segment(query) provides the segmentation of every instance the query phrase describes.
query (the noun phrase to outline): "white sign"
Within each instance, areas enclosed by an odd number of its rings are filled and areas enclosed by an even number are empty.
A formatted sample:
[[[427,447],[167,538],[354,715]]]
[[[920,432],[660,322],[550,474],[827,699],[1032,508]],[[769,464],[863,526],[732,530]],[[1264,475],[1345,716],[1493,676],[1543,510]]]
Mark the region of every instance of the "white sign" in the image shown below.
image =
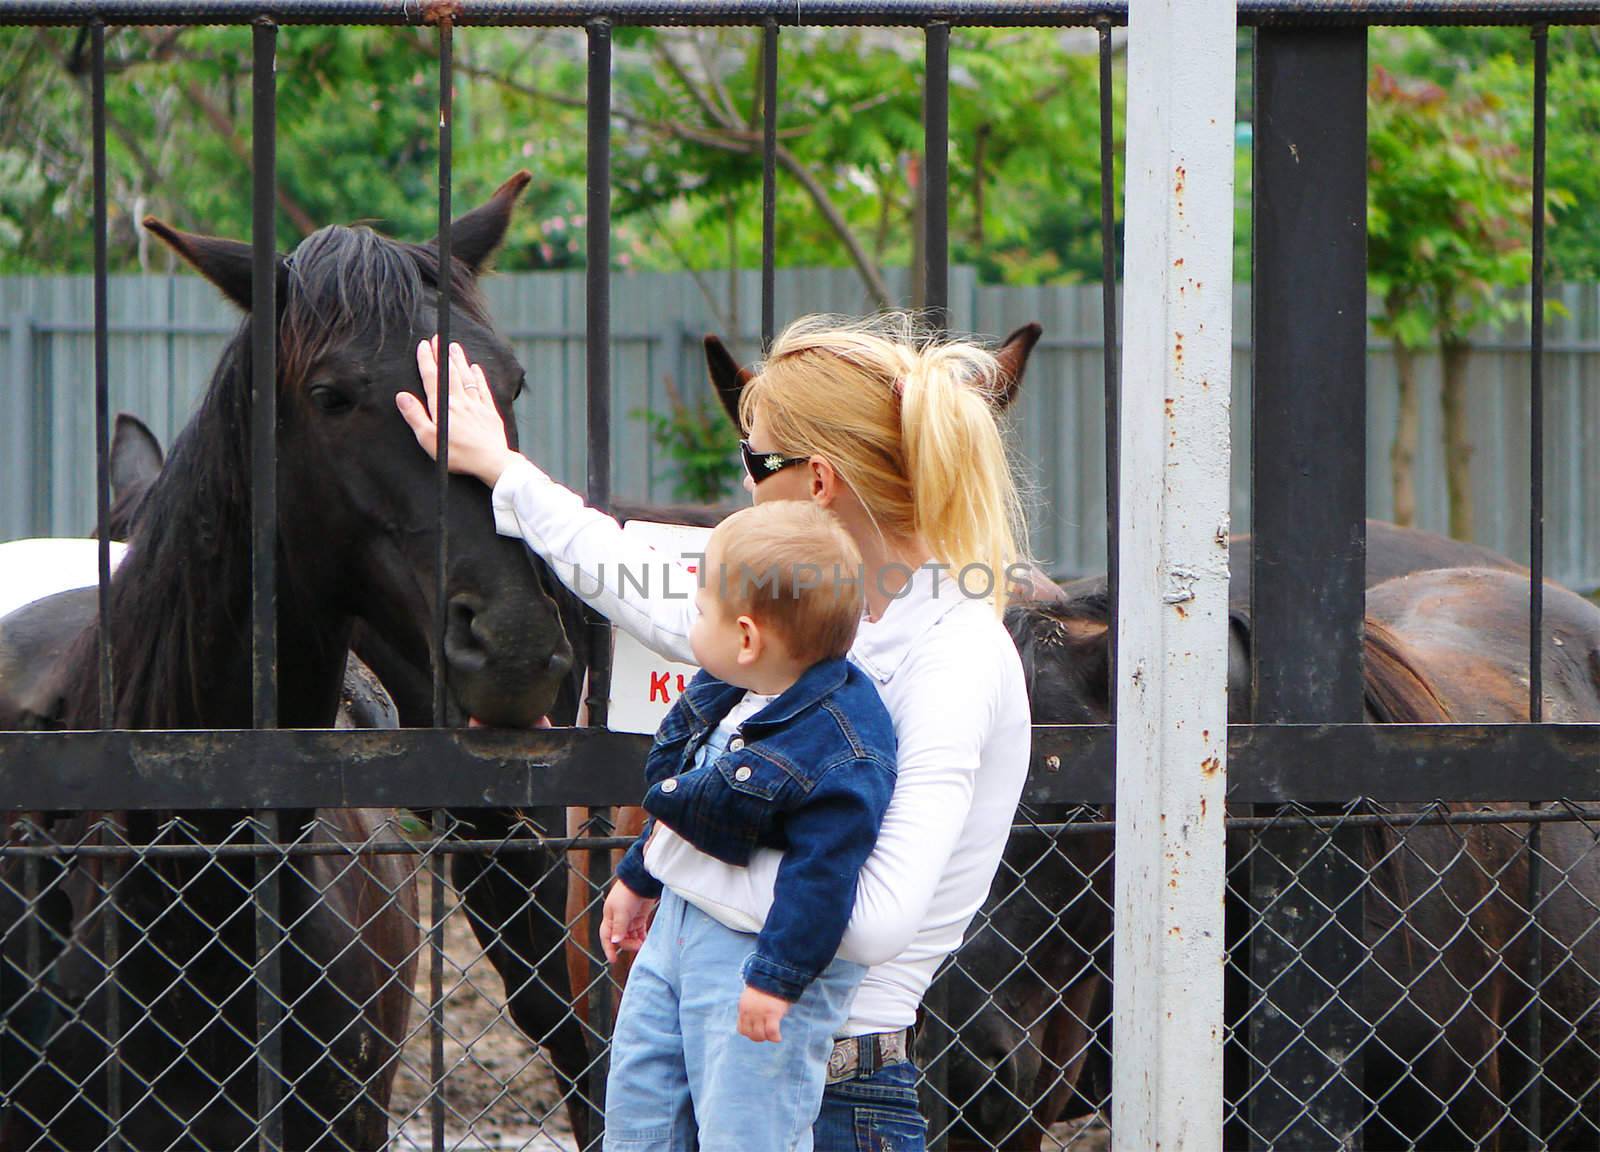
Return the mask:
[[[653,734],[698,669],[695,665],[670,661],[651,650],[623,630],[613,627],[613,654],[607,727],[614,731]],[[666,555],[680,557],[690,572],[695,574],[712,529],[631,519],[622,529]]]

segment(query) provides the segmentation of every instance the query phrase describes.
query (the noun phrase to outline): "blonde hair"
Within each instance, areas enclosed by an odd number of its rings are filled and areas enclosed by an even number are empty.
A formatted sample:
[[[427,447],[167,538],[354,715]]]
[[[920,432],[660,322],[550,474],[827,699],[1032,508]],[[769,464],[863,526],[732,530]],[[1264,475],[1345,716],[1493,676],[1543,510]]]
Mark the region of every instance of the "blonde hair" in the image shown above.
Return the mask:
[[[921,537],[935,558],[958,572],[974,564],[987,570],[997,612],[1005,610],[1009,565],[1026,562],[1024,509],[995,413],[1002,386],[996,357],[971,341],[935,339],[907,313],[889,313],[859,320],[820,315],[795,320],[776,338],[757,376],[744,389],[740,403],[741,424],[747,428],[759,409],[777,443],[761,446],[790,455],[819,455],[828,461],[861,502],[881,538]]]
[[[715,549],[719,571],[707,573],[725,607],[734,615],[747,615],[778,635],[796,659],[808,663],[845,656],[853,642],[864,606],[860,551],[835,515],[808,501],[775,501],[738,510],[718,524],[707,543],[708,553]]]

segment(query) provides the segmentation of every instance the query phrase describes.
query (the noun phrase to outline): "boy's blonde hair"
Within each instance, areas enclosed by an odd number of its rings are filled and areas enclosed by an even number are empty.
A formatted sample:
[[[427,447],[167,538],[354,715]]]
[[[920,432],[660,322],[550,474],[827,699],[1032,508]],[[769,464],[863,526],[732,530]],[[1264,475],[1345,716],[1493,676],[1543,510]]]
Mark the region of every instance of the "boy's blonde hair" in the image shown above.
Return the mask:
[[[779,636],[795,658],[808,664],[844,656],[852,645],[863,610],[862,561],[855,543],[835,515],[808,501],[783,500],[740,509],[716,526],[706,549],[716,549],[719,570],[705,573],[730,615],[747,615]]]
[[[859,499],[882,537],[920,536],[935,558],[958,572],[974,564],[987,571],[998,612],[1005,608],[1008,566],[1026,561],[1023,508],[996,418],[994,403],[1002,388],[995,356],[972,342],[934,339],[908,313],[889,313],[861,320],[812,315],[792,323],[777,337],[759,373],[743,391],[740,404],[741,424],[747,428],[758,409],[776,442],[760,446],[790,456],[816,454],[827,460]]]

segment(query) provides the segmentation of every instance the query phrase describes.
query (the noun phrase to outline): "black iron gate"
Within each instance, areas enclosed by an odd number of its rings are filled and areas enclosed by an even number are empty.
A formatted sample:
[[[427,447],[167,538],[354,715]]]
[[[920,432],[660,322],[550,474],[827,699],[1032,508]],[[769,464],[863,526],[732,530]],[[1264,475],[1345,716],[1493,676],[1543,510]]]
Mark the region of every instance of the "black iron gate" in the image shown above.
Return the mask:
[[[1590,929],[1554,932],[1540,912],[1599,920],[1588,878],[1595,814],[1571,802],[1595,797],[1596,728],[1542,723],[1542,202],[1547,24],[1600,21],[1595,3],[1243,2],[1239,20],[1256,28],[1254,592],[1250,604],[1254,723],[1230,727],[1230,897],[1242,924],[1231,935],[1229,1142],[1267,1148],[1371,1144],[1600,1143],[1600,963],[1589,966]],[[1111,172],[1111,30],[1127,18],[1123,4],[946,2],[468,2],[421,7],[385,0],[0,2],[0,24],[76,24],[89,29],[95,126],[97,463],[101,527],[109,512],[106,326],[105,34],[115,24],[251,23],[254,48],[254,732],[114,732],[106,710],[100,732],[0,733],[0,806],[17,814],[3,857],[0,1079],[6,1147],[185,1146],[202,1130],[261,1147],[360,1144],[374,1130],[438,1148],[473,1139],[539,1147],[565,1103],[581,1136],[600,1100],[615,986],[563,894],[574,877],[590,913],[609,876],[609,809],[637,801],[644,740],[605,732],[607,625],[594,620],[589,728],[519,733],[447,730],[443,672],[434,674],[434,730],[349,733],[278,731],[274,586],[274,59],[278,25],[298,23],[434,24],[440,44],[440,267],[450,269],[452,57],[457,25],[582,25],[589,40],[589,500],[609,504],[609,136],[612,27],[627,24],[741,24],[763,29],[763,340],[772,335],[779,28],[796,24],[909,24],[926,32],[927,302],[940,323],[946,303],[949,37],[963,23],[1100,29],[1102,172]],[[1536,43],[1529,724],[1363,725],[1365,221],[1365,28],[1402,22],[1528,24]],[[1096,1145],[1109,1112],[1110,824],[1089,808],[1113,800],[1111,727],[1039,725],[1025,806],[989,904],[930,995],[921,1045],[933,1139],[1001,1146]],[[540,1040],[577,1034],[579,1059],[558,1069],[553,1093],[526,1100],[533,1051],[488,1072],[489,1099],[462,1103],[450,1082],[485,1066],[469,1029],[451,1027],[462,998],[490,998],[497,1018],[533,992],[566,999]],[[308,954],[294,934],[335,880],[354,869],[375,902],[341,918],[346,941],[337,956]],[[163,932],[202,886],[233,892],[237,903],[205,951],[163,952]],[[324,1046],[343,1097],[333,1110],[311,1108],[306,1083],[328,1069],[285,1060],[303,1034]],[[355,954],[386,964],[371,1003],[350,1004],[326,974]],[[393,816],[365,825],[281,822],[280,813],[365,808],[430,812],[426,825]],[[1103,180],[1106,331],[1116,331],[1111,188]],[[523,893],[494,924],[471,906],[472,892],[509,881]],[[1116,494],[1115,341],[1107,340],[1108,493]],[[367,936],[386,915],[428,937],[391,955]],[[372,1005],[403,982],[402,1031],[380,1038]],[[572,954],[514,954],[542,917],[547,938],[581,940]],[[150,820],[154,811],[255,813],[227,827]],[[1588,1012],[1554,1019],[1543,992],[1562,980]],[[446,454],[440,451],[438,602],[444,602]],[[161,1017],[119,978],[137,968],[162,999]],[[1421,1015],[1418,1044],[1397,1047],[1392,1021]],[[1590,839],[1590,850],[1552,854],[1545,832]],[[201,1043],[227,1049],[226,1069],[190,1058]],[[569,837],[562,809],[591,809],[583,836]],[[113,653],[99,649],[101,699],[109,708]],[[191,1033],[173,1031],[173,1001],[198,1014]],[[438,326],[447,343],[451,288],[445,271]],[[1389,947],[1407,949],[1411,984],[1397,978]],[[101,612],[108,606],[109,553],[101,547]],[[120,814],[66,831],[81,811]],[[1473,873],[1475,900],[1460,900],[1460,869]],[[371,1065],[360,1040],[394,1048]],[[397,1074],[417,1090],[404,1103],[391,1090]],[[1518,798],[1526,809],[1462,810]],[[425,992],[409,975],[425,958]],[[1423,1003],[1436,981],[1452,994]]]

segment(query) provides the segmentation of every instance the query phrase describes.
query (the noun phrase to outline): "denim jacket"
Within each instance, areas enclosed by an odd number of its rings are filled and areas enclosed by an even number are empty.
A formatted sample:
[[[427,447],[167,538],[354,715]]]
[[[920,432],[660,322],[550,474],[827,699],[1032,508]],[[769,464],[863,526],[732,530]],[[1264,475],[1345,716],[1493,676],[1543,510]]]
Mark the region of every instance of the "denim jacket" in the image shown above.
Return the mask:
[[[733,865],[747,865],[757,846],[782,849],[772,908],[743,972],[747,985],[796,1001],[810,981],[833,960],[853,909],[857,877],[874,844],[895,784],[895,740],[892,721],[871,680],[843,658],[819,662],[730,736],[725,754],[696,768],[697,752],[745,692],[702,671],[695,676],[660,726],[644,768],[649,789],[642,804],[652,819],[620,863],[617,875],[638,894],[657,897],[662,887],[643,866],[643,847],[658,818],[700,851]]]

